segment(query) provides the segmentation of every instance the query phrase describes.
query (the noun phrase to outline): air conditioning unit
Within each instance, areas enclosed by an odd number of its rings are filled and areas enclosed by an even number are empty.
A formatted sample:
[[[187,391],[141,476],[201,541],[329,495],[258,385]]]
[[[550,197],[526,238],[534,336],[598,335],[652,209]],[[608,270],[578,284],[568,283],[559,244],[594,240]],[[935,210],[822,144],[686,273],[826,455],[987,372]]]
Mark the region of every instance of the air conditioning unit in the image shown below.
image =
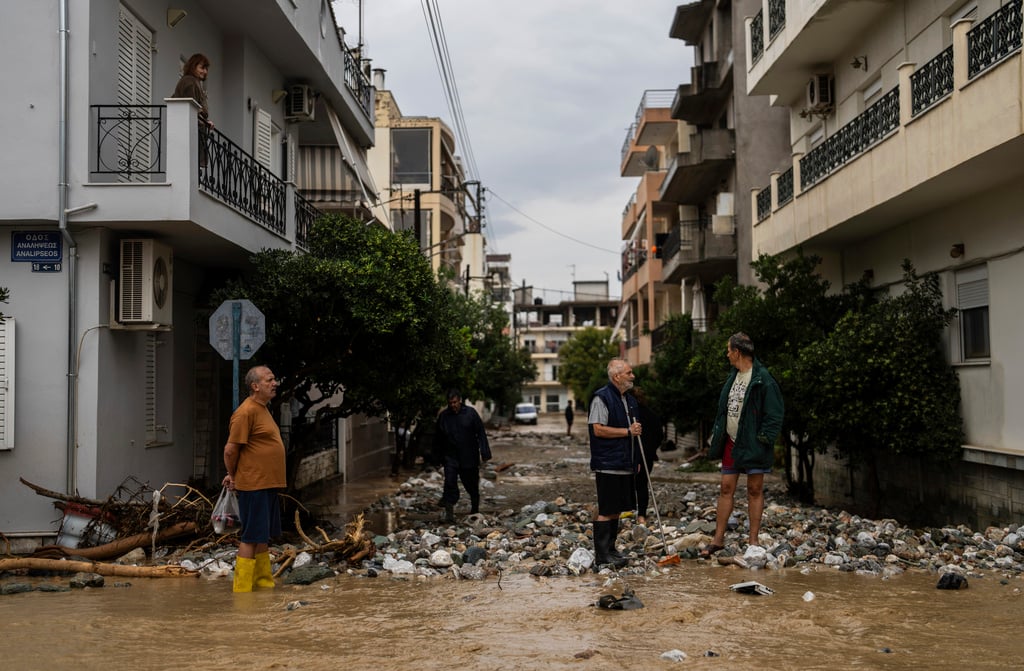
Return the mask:
[[[712,235],[731,236],[735,232],[734,215],[711,215],[711,225]]]
[[[171,248],[153,239],[123,239],[120,244],[120,268],[118,322],[129,324],[149,324],[172,325],[172,294],[173,256]]]
[[[310,121],[314,119],[314,115],[316,94],[310,86],[300,84],[290,85],[286,102],[286,117],[291,120],[306,121]]]
[[[832,74],[815,74],[808,82],[806,88],[806,100],[807,108],[812,109],[820,109],[831,108],[834,104],[834,83]]]

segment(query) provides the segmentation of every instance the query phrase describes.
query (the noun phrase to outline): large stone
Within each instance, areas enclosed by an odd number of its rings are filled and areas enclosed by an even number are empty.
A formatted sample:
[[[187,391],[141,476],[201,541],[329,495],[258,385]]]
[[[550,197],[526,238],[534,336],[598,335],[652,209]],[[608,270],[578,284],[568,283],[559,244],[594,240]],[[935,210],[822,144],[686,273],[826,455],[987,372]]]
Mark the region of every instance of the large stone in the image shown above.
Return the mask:
[[[318,564],[311,564],[292,570],[284,580],[284,584],[294,584],[307,585],[328,578],[335,576],[335,572],[330,568],[326,566]]]

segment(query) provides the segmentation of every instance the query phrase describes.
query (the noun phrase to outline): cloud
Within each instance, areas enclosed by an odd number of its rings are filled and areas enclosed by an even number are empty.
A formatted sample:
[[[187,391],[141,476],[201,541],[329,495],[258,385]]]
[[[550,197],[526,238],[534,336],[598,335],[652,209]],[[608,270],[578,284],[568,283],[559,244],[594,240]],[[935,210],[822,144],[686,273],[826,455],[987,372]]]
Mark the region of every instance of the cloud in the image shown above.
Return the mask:
[[[621,294],[617,278],[623,209],[637,186],[637,179],[619,176],[621,147],[645,89],[674,89],[689,78],[693,49],[667,35],[678,1],[623,2],[619,0],[521,0],[513,3],[482,0],[437,0],[470,144],[483,186],[544,226],[536,224],[494,197],[488,197],[488,251],[512,254],[512,275],[516,282],[569,293],[574,279],[591,280],[610,278],[610,295]],[[439,116],[455,129],[430,44],[422,3],[418,0],[390,0],[364,3],[364,42],[373,67],[387,69],[386,82],[404,115]],[[352,45],[357,40],[356,0],[338,0],[334,6]],[[576,243],[546,229],[550,228],[588,244]],[[467,147],[458,147],[458,153],[468,158]]]

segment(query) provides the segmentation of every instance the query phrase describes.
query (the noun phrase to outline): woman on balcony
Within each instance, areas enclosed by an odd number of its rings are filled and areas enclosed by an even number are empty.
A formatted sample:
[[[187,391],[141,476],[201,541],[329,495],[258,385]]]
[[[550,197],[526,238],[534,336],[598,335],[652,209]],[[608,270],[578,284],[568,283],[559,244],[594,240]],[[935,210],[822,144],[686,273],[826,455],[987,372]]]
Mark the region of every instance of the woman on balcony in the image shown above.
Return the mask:
[[[208,131],[215,126],[209,119],[208,103],[205,88],[205,82],[207,78],[210,65],[209,59],[203,53],[196,53],[191,56],[185,64],[182,75],[177,84],[172,97],[177,98],[190,98],[196,101],[200,108],[198,115],[199,137],[199,153],[200,167],[206,168],[207,158],[207,145]]]

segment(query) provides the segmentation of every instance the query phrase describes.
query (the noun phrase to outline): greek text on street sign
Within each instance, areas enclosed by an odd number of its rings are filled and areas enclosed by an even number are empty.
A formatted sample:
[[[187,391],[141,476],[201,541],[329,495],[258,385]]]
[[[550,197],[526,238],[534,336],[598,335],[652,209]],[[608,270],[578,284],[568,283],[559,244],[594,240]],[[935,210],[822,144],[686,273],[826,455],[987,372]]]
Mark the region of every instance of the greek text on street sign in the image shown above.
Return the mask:
[[[63,245],[60,231],[52,230],[45,230],[41,231],[12,231],[11,236],[11,262],[44,262],[51,265],[62,262]]]

